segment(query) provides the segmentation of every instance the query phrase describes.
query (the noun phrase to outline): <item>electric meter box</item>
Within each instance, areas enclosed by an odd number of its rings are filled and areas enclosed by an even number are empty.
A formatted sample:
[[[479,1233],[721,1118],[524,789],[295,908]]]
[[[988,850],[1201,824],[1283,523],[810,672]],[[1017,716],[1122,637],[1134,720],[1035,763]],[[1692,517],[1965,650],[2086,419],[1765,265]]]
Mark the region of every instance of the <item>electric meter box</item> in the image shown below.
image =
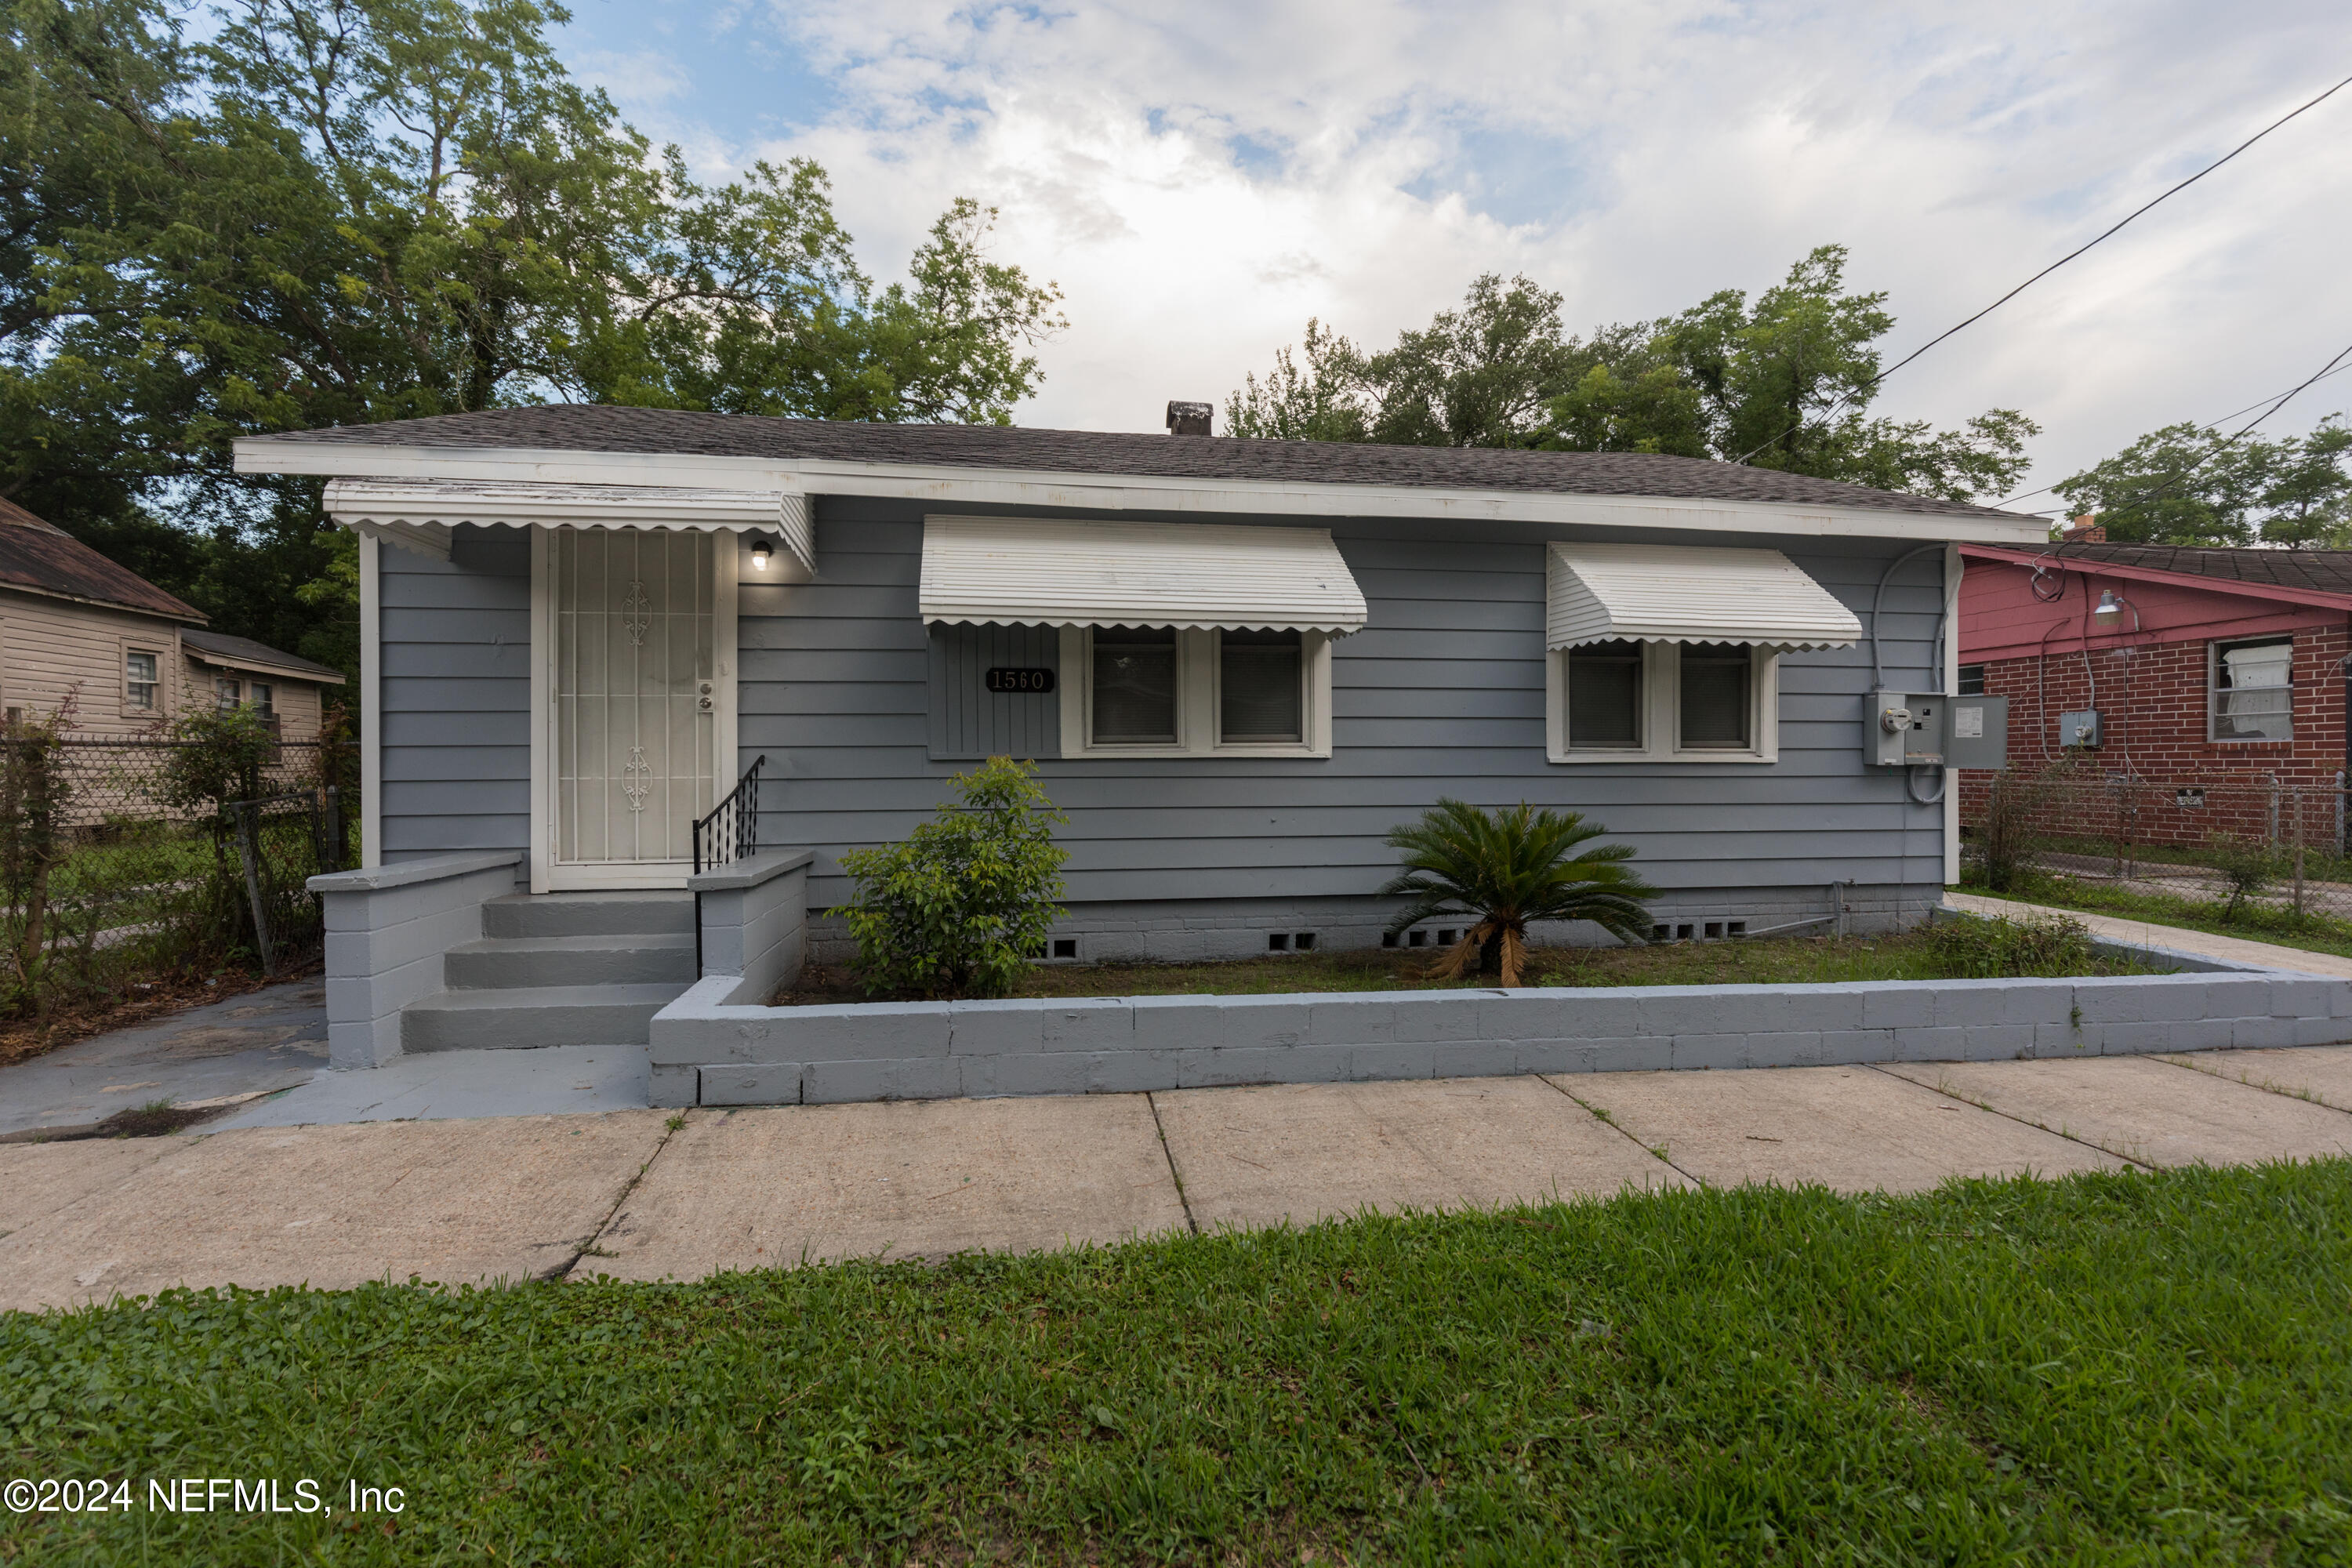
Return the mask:
[[[1874,764],[1885,766],[1944,766],[1948,699],[1937,693],[1915,693],[1884,690],[1874,694],[1865,745]]]
[[[2080,747],[2097,748],[2104,744],[2104,718],[2098,710],[2063,712],[2059,717],[2059,743],[2062,748]]]
[[[1864,747],[1874,765],[1997,768],[2005,766],[2008,716],[2006,697],[1952,698],[1937,693],[1881,691],[1874,694]]]
[[[1965,769],[1998,770],[2006,766],[2009,723],[2008,697],[1976,696],[1948,698],[1949,723],[1948,727],[1946,766]]]

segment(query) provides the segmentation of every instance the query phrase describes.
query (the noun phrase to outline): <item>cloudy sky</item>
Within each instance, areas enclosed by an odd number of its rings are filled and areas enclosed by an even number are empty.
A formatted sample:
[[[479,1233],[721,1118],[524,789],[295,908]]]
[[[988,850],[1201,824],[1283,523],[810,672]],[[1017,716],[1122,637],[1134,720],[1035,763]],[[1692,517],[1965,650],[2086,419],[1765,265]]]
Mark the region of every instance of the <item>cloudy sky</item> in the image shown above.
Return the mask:
[[[2352,69],[2352,19],[2339,0],[1906,0],[1900,5],[1350,0],[1100,0],[1080,5],[913,0],[576,0],[563,52],[642,129],[721,176],[755,156],[810,155],[826,165],[867,271],[888,279],[950,198],[965,194],[1003,209],[997,253],[1061,285],[1071,327],[1044,349],[1045,388],[1018,416],[1024,424],[1157,431],[1169,397],[1222,398],[1315,315],[1371,347],[1456,300],[1477,272],[1524,272],[1565,295],[1571,324],[1660,316],[1724,287],[1763,288],[1814,244],[1850,246],[1853,282],[1890,292],[1892,358],[1964,316]],[[2030,484],[2048,483],[2168,421],[2210,421],[2296,384],[2352,342],[2352,97],[2349,88],[1889,382],[1879,411],[1949,422],[1992,405],[2018,406],[2044,425]],[[2291,432],[2352,401],[2352,374],[2314,388],[2263,428]]]

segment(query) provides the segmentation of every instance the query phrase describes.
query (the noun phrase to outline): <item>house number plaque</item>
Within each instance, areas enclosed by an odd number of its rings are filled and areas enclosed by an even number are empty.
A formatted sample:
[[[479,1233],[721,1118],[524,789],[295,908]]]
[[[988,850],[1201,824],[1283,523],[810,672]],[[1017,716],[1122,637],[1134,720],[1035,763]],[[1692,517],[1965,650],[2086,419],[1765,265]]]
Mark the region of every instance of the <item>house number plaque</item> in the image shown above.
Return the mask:
[[[986,690],[997,693],[1052,693],[1055,688],[1055,672],[1049,668],[989,668],[985,673]]]

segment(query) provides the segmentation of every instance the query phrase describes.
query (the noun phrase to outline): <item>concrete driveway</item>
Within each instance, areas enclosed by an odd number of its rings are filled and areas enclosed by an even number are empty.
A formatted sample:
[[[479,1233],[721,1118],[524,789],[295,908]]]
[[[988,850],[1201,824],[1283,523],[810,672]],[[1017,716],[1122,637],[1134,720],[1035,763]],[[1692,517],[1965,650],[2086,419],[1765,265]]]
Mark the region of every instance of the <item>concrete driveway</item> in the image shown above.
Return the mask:
[[[1166,1094],[562,1115],[245,1129],[146,1140],[0,1145],[0,1308],[37,1310],[188,1285],[344,1287],[366,1279],[678,1279],[845,1257],[935,1257],[964,1249],[1033,1250],[1167,1232],[1311,1221],[1369,1208],[1481,1206],[1685,1186],[1817,1182],[1845,1191],[1918,1191],[1955,1176],[2240,1163],[2352,1152],[2352,1046],[2078,1061],[1591,1075],[1187,1090]]]

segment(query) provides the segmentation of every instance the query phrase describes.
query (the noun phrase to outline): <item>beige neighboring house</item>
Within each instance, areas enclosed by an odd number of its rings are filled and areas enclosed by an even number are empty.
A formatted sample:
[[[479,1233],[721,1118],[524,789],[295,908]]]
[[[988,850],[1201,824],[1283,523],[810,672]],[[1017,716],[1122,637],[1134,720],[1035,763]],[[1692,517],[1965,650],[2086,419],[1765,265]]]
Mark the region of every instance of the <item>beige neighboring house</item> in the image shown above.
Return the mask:
[[[0,701],[11,719],[47,715],[72,700],[74,738],[88,740],[147,736],[194,705],[254,707],[271,719],[286,741],[315,740],[320,731],[324,687],[345,684],[341,672],[248,639],[205,630],[205,615],[25,510],[0,500]]]

